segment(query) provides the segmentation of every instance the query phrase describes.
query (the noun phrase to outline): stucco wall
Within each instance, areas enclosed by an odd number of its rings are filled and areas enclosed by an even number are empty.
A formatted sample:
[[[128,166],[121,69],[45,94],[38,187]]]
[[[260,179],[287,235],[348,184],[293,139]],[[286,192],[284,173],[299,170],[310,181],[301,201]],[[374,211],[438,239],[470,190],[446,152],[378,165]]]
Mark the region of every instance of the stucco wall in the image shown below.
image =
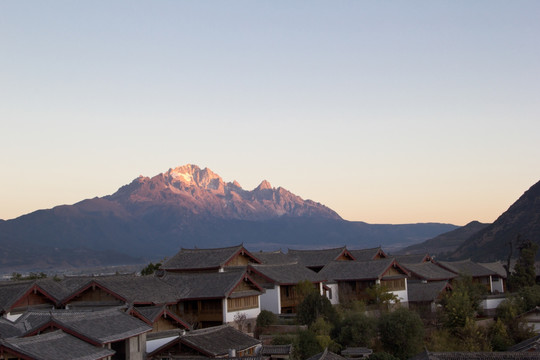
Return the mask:
[[[280,286],[276,285],[273,289],[266,289],[265,288],[266,292],[260,296],[260,306],[261,310],[266,310],[276,314],[281,314],[280,291]]]

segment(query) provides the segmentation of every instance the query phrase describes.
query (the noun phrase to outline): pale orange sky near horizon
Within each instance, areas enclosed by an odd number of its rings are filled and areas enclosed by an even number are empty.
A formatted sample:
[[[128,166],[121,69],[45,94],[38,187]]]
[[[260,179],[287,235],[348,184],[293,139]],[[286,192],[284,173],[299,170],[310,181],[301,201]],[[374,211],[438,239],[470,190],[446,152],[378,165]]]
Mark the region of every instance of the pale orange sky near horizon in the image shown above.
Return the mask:
[[[540,3],[536,1],[369,2],[347,1],[331,4],[323,1],[253,2],[146,2],[142,1],[92,2],[24,2],[8,0],[0,2],[0,99],[0,170],[0,219],[11,219],[36,210],[110,194],[140,175],[151,176],[188,163],[211,169],[227,181],[236,180],[249,191],[265,179],[300,196],[327,205],[347,220],[394,224],[424,222],[439,222],[463,225],[473,220],[492,222],[540,178],[540,101],[540,48],[538,44]]]

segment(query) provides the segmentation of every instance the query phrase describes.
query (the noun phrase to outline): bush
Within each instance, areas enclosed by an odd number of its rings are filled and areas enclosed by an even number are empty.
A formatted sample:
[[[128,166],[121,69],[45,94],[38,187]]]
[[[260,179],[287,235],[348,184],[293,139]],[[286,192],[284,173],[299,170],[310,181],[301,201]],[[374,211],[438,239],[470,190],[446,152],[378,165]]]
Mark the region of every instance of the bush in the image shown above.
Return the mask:
[[[424,329],[422,321],[417,313],[404,308],[400,308],[393,312],[382,315],[379,321],[379,329],[380,339],[383,346],[384,350],[401,359],[406,359],[419,353],[422,351],[424,333]]]
[[[278,319],[277,315],[267,310],[261,310],[261,311],[257,317],[256,321],[256,325],[258,328],[276,324],[278,320]]]

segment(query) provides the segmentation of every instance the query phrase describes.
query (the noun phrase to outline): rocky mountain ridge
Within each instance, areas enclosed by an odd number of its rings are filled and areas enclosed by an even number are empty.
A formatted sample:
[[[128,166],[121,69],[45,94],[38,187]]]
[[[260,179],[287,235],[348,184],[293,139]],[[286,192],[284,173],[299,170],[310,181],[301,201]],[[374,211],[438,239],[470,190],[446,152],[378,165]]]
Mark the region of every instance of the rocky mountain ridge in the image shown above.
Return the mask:
[[[380,225],[343,220],[336,212],[323,205],[310,200],[304,200],[281,187],[273,188],[267,180],[251,191],[245,190],[236,182],[225,182],[209,169],[201,169],[195,165],[185,165],[151,177],[140,176],[111,195],[83,200],[75,204],[58,206],[51,209],[36,211],[11,220],[0,222],[0,268],[20,271],[27,269],[34,271],[64,267],[83,267],[105,265],[120,265],[136,261],[158,260],[175,254],[180,247],[223,247],[242,243],[251,250],[276,250],[280,248],[315,248],[347,246],[353,249],[380,246],[387,248],[396,248],[416,243],[454,229],[455,225],[434,223],[422,224]]]

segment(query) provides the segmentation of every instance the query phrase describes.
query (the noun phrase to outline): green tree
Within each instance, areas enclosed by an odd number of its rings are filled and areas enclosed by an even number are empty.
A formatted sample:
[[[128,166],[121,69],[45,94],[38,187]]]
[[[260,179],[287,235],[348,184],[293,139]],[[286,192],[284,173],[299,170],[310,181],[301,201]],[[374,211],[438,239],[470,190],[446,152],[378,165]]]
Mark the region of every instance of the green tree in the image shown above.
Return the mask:
[[[369,317],[364,313],[358,312],[351,312],[344,317],[344,318],[336,328],[336,341],[345,347],[368,347],[372,345],[372,340],[376,337],[377,327],[376,319]]]
[[[501,319],[497,319],[495,323],[491,326],[489,330],[489,334],[491,346],[494,351],[505,351],[510,346],[514,344],[513,340],[508,333],[507,328]]]
[[[301,360],[306,359],[324,350],[320,345],[317,339],[316,334],[309,330],[298,330],[296,341],[293,345],[294,347],[293,353],[294,357]]]
[[[376,305],[379,310],[389,310],[390,305],[394,304],[399,303],[399,297],[388,290],[386,286],[380,284],[376,284],[365,290],[369,299],[369,303]]]
[[[162,264],[159,262],[155,264],[154,265],[151,261],[148,265],[141,270],[141,274],[142,276],[146,276],[154,274],[155,271],[159,269]]]
[[[514,267],[514,271],[510,275],[508,282],[508,286],[511,291],[517,291],[525,287],[531,286],[535,285],[536,281],[535,267],[534,264],[539,245],[529,240],[518,243],[519,257]]]
[[[338,321],[338,316],[337,312],[328,299],[317,292],[312,292],[307,294],[303,301],[297,306],[297,320],[300,324],[304,324],[309,326],[320,317],[322,317],[334,325]]]
[[[278,322],[278,318],[277,315],[267,310],[261,310],[259,314],[256,319],[256,324],[257,328],[263,327],[276,324]]]
[[[400,308],[392,312],[383,314],[379,320],[379,330],[380,340],[385,351],[401,359],[407,359],[421,352],[423,347],[424,329],[422,321],[417,313],[404,308]]]
[[[376,352],[369,356],[369,359],[372,360],[398,360],[400,359],[386,352]]]

